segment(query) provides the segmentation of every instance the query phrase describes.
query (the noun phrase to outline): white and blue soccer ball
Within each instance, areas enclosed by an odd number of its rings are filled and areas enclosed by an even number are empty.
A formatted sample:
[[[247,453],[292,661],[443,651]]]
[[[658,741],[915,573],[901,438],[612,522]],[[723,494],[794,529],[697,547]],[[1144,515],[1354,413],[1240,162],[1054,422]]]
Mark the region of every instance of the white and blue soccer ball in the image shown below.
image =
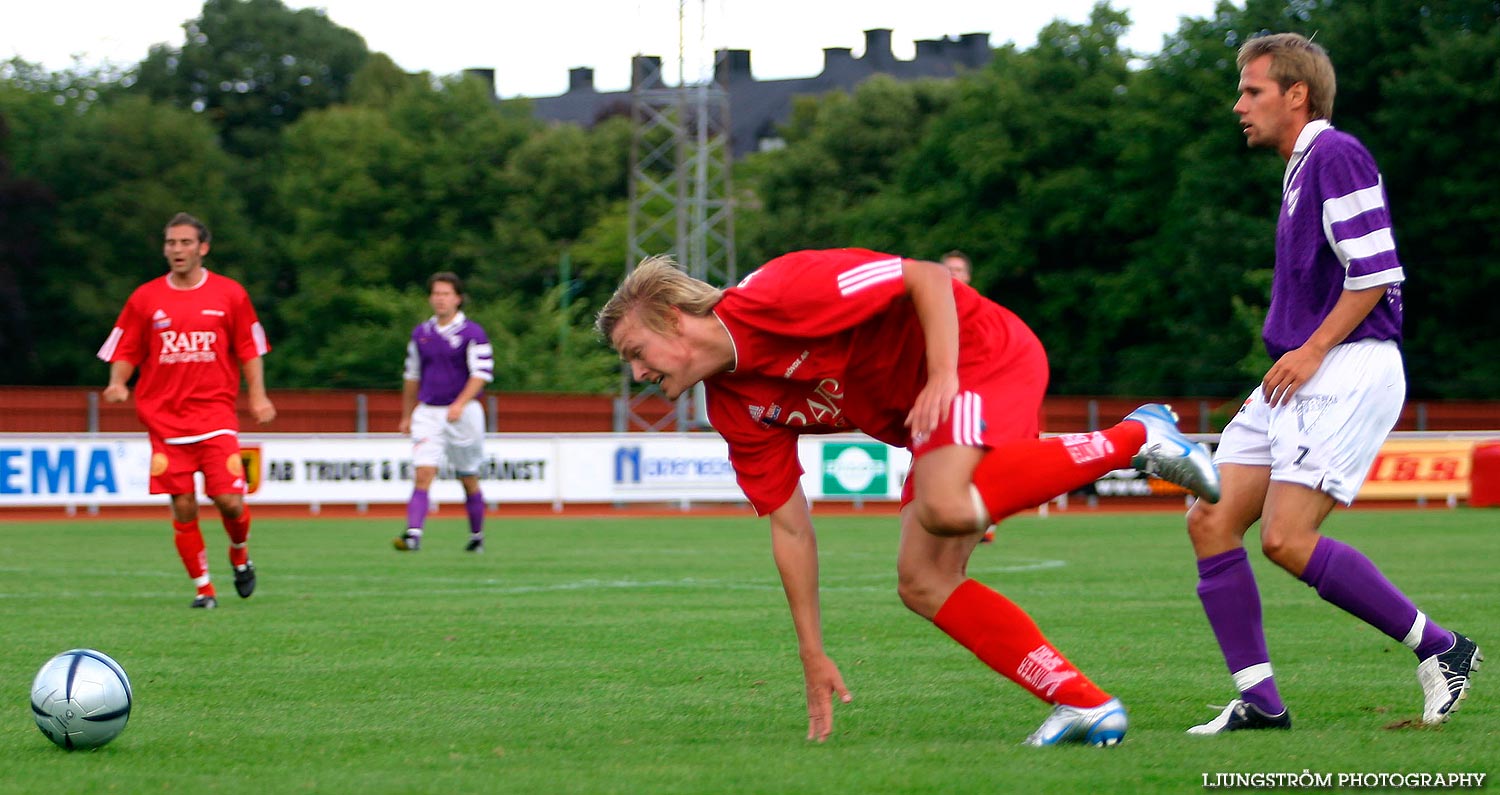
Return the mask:
[[[32,713],[41,732],[59,746],[68,750],[97,748],[111,741],[123,731],[130,715],[133,699],[132,688],[123,668],[106,654],[92,649],[73,649],[54,656],[41,667],[33,683],[31,695]]]

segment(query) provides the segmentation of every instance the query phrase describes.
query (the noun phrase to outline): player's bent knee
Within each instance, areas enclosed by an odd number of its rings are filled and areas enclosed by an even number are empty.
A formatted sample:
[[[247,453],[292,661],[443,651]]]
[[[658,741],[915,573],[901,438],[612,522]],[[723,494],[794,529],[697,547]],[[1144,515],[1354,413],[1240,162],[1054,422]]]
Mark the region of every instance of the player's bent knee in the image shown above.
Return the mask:
[[[901,575],[898,579],[897,591],[903,605],[913,612],[925,616],[930,617],[935,611],[933,604],[935,597],[935,591],[929,580],[914,576]]]
[[[216,495],[211,498],[219,512],[224,516],[230,519],[238,519],[244,513],[245,503],[242,497],[237,494],[227,494],[225,495]]]
[[[934,535],[946,537],[961,536],[975,533],[980,530],[973,506],[971,502],[954,500],[944,501],[925,500],[916,505],[917,517],[923,528]]]
[[[1227,518],[1227,514],[1211,505],[1200,500],[1194,503],[1186,518],[1186,527],[1189,538],[1196,544],[1207,542],[1229,541],[1237,539],[1239,535]]]
[[[1300,538],[1281,533],[1269,532],[1263,526],[1261,537],[1261,548],[1265,557],[1283,568],[1294,573],[1300,573],[1301,567],[1310,553],[1310,546]]]

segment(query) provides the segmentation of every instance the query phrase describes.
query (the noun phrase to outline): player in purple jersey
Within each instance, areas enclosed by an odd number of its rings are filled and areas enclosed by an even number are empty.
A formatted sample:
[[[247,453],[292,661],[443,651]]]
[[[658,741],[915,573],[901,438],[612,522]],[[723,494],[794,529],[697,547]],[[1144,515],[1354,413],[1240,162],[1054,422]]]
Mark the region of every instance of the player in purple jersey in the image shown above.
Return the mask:
[[[1291,728],[1290,716],[1275,685],[1263,628],[1261,602],[1242,540],[1249,527],[1259,520],[1262,550],[1271,560],[1316,590],[1318,595],[1414,651],[1424,695],[1423,722],[1443,723],[1468,694],[1469,676],[1484,658],[1473,641],[1430,620],[1358,550],[1318,532],[1336,503],[1352,504],[1384,439],[1397,420],[1406,390],[1400,350],[1403,270],[1396,253],[1382,180],[1372,157],[1357,139],[1329,125],[1335,90],[1333,66],[1322,48],[1297,34],[1276,34],[1250,40],[1239,50],[1239,98],[1234,107],[1249,146],[1274,148],[1287,163],[1276,239],[1272,297],[1262,336],[1274,364],[1223,432],[1215,457],[1222,477],[1222,499],[1216,504],[1197,501],[1186,518],[1199,567],[1198,593],[1239,693],[1217,717],[1188,731],[1203,735],[1250,729]]]
[[[397,551],[419,551],[426,517],[430,506],[428,491],[440,464],[445,460],[452,465],[464,487],[470,535],[466,551],[483,552],[485,504],[478,480],[478,469],[483,460],[484,414],[478,399],[487,383],[493,380],[493,349],[483,329],[462,313],[463,291],[461,279],[452,272],[440,272],[428,278],[429,303],[435,315],[414,328],[406,353],[400,432],[411,434],[413,445],[414,487],[407,509],[407,530],[393,542]]]

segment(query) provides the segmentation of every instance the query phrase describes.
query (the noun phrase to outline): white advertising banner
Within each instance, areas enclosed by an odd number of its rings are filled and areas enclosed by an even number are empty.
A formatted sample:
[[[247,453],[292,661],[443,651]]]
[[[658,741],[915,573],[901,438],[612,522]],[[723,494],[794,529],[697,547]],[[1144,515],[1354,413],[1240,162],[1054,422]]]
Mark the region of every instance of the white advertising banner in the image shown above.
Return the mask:
[[[121,505],[147,503],[151,449],[144,436],[117,437],[79,435],[75,437],[0,435],[0,506],[34,506]],[[165,498],[155,497],[148,502],[163,503]]]
[[[721,437],[711,432],[633,434],[491,434],[486,437],[486,456],[478,474],[488,502],[542,504],[660,502],[744,503]],[[395,434],[245,434],[240,438],[251,503],[284,505],[405,504],[413,487],[409,438]],[[0,434],[0,507],[88,507],[164,504],[164,496],[149,494],[150,446],[144,434]],[[911,464],[910,453],[857,434],[800,436],[798,454],[804,473],[800,483],[810,501],[897,501]],[[1468,495],[1469,461],[1476,439],[1494,439],[1495,432],[1441,434],[1397,433],[1385,445],[1359,498],[1447,496],[1451,500]],[[1096,481],[1088,492],[1101,498],[1182,496],[1183,489],[1130,470],[1117,470]],[[441,470],[430,493],[435,504],[463,502],[463,489],[451,471]]]
[[[404,503],[412,492],[411,441],[400,435],[241,435],[250,501],[270,504],[309,504]],[[0,433],[0,506],[93,506],[157,504],[165,497],[149,494],[150,446],[144,435],[44,436]],[[558,446],[553,436],[487,439],[486,456],[479,473],[487,499],[493,502],[552,502],[558,499]],[[451,471],[441,470],[430,494],[436,503],[463,501],[463,489]]]
[[[740,502],[744,500],[727,457],[727,445],[713,433],[633,434],[489,434],[486,439],[486,456],[479,473],[486,500],[494,503],[533,503]],[[401,504],[409,498],[412,482],[409,439],[395,434],[341,435],[243,434],[240,441],[252,504]],[[0,507],[158,505],[165,497],[149,494],[150,447],[143,434],[56,435],[0,434]],[[897,500],[910,462],[910,454],[859,435],[803,436],[799,441],[803,488],[810,500]],[[451,471],[441,470],[430,492],[435,503],[462,502],[463,488]]]

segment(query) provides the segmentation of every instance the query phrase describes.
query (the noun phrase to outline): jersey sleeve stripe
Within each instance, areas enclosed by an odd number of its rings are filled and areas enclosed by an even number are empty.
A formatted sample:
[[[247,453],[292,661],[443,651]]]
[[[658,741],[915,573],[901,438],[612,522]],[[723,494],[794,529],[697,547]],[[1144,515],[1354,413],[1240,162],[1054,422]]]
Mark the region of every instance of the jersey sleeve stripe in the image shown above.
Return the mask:
[[[107,362],[111,361],[119,342],[123,335],[123,331],[120,327],[116,326],[96,354],[97,358]]]
[[[1395,246],[1391,232],[1389,228],[1381,228],[1359,237],[1341,240],[1337,241],[1336,246],[1342,258],[1345,263],[1377,256],[1383,254],[1394,252]]]
[[[251,334],[257,356],[263,356],[269,352],[270,348],[264,329],[261,323],[257,321],[251,325]]]
[[[1375,273],[1353,277],[1347,277],[1342,285],[1344,289],[1355,291],[1386,285],[1398,284],[1404,282],[1404,271],[1400,266]]]
[[[420,357],[415,340],[409,340],[406,351],[406,355],[403,368],[403,380],[408,381],[420,381],[421,372]]]
[[[487,381],[493,381],[493,349],[491,344],[485,343],[473,343],[467,349],[467,363],[470,377],[477,377]]]
[[[1376,185],[1355,191],[1342,196],[1326,200],[1323,206],[1324,222],[1330,225],[1346,221],[1364,213],[1385,208],[1385,201],[1382,183],[1378,180]]]
[[[840,273],[838,277],[838,284],[841,295],[846,296],[867,288],[902,277],[901,258],[893,258],[864,264]]]

